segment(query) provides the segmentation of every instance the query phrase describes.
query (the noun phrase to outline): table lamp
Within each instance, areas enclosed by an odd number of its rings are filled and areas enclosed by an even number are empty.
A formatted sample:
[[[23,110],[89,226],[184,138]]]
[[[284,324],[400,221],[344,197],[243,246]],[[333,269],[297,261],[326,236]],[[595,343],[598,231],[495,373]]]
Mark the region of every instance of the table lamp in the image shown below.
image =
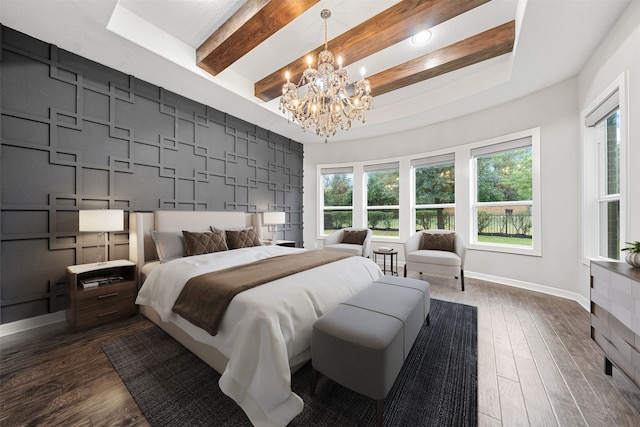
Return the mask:
[[[97,238],[96,259],[97,264],[102,264],[108,262],[107,237],[107,232],[114,231],[121,231],[124,229],[123,220],[124,211],[117,209],[103,209],[99,210],[79,210],[79,232],[98,232]],[[104,249],[100,250],[103,243]]]
[[[285,212],[263,212],[263,224],[268,226],[268,230],[271,226],[272,240],[276,240],[275,236],[277,225],[286,224],[286,219]]]

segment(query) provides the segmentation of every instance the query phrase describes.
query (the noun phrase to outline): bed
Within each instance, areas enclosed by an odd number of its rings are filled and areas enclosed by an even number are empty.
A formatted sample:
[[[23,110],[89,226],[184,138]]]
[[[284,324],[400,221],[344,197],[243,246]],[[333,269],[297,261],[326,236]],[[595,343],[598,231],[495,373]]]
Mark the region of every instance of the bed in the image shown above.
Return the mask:
[[[301,412],[304,404],[301,398],[290,390],[291,374],[310,359],[311,325],[324,313],[368,286],[383,275],[378,266],[367,258],[351,257],[288,276],[242,292],[233,298],[220,324],[219,332],[213,336],[170,310],[186,280],[205,272],[214,271],[276,256],[301,253],[304,249],[275,246],[258,246],[176,259],[163,263],[159,262],[150,232],[207,231],[213,226],[219,229],[233,229],[252,226],[260,237],[264,231],[258,214],[231,212],[156,211],[151,213],[130,213],[130,260],[137,264],[140,289],[137,300],[142,314],[168,333],[221,374],[219,384],[222,391],[237,402],[255,426],[284,426]]]

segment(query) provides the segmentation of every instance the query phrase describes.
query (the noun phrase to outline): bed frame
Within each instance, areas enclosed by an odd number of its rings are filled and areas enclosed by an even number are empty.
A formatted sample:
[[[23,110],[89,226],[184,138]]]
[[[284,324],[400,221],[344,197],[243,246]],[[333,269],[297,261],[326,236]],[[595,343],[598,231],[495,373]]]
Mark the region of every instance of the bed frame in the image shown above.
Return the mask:
[[[228,211],[188,211],[162,210],[151,212],[131,212],[129,218],[129,259],[137,265],[138,288],[144,279],[143,268],[145,264],[159,261],[150,234],[151,229],[162,232],[189,231],[209,231],[211,226],[224,229],[249,226],[253,226],[261,238],[264,232],[260,214]],[[140,306],[140,312],[158,326],[195,354],[219,373],[222,374],[229,360],[215,348],[195,340],[174,324],[162,321],[157,313],[152,308],[145,306]]]

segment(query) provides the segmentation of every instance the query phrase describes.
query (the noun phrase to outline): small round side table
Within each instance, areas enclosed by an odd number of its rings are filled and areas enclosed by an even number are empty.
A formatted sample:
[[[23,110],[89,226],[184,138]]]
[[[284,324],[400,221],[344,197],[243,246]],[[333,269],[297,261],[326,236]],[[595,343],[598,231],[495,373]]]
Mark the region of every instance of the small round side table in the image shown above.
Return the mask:
[[[387,271],[391,273],[391,275],[398,275],[397,270],[397,257],[398,251],[394,250],[389,251],[387,250],[381,250],[377,249],[373,250],[374,256],[374,262],[378,263],[377,262],[377,256],[382,254],[383,258],[383,274],[387,274]],[[386,269],[386,258],[389,254],[390,258],[389,270]],[[394,263],[394,258],[395,260],[395,266]]]

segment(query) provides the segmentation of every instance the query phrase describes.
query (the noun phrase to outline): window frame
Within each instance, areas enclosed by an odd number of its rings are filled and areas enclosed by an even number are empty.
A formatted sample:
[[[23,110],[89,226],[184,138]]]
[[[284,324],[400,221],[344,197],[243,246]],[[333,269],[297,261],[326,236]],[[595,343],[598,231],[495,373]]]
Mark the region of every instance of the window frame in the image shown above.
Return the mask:
[[[339,166],[335,167],[326,167],[318,168],[319,174],[318,186],[319,202],[319,210],[320,218],[318,222],[318,228],[317,232],[319,236],[325,237],[329,233],[325,233],[324,214],[326,210],[339,211],[337,210],[351,211],[351,224],[354,225],[354,211],[355,213],[354,204],[354,168],[350,166]],[[351,182],[352,198],[350,206],[325,206],[324,193],[324,181],[323,177],[326,175],[334,175],[341,173],[346,174],[351,173]]]
[[[411,160],[410,165],[411,189],[411,234],[417,232],[417,210],[428,209],[436,209],[440,208],[447,209],[453,209],[454,219],[454,231],[455,229],[456,203],[456,179],[457,175],[456,166],[456,156],[454,151],[450,153],[437,155],[431,155]],[[454,196],[454,201],[449,203],[431,204],[419,204],[416,197],[417,187],[416,171],[420,168],[434,167],[453,164]]]
[[[399,240],[402,233],[401,229],[402,225],[400,217],[401,200],[400,191],[400,163],[397,161],[390,161],[392,162],[374,163],[364,165],[362,177],[363,181],[363,222],[368,229],[368,225],[369,211],[374,210],[395,210],[398,214],[398,236],[388,236],[376,234],[374,230],[372,230],[372,238],[383,240]],[[396,170],[398,174],[398,205],[368,205],[368,193],[369,189],[368,182],[368,172],[385,171],[389,171],[390,170]]]
[[[476,250],[518,254],[542,257],[542,230],[540,182],[540,128],[531,129],[479,142],[471,145],[469,155],[469,177],[470,201],[469,241],[468,248]],[[477,184],[477,155],[472,154],[474,150],[488,154],[494,152],[491,146],[496,146],[495,153],[502,151],[497,146],[510,143],[522,139],[530,139],[532,159],[531,169],[532,177],[532,196],[531,201],[485,202],[477,202],[477,195],[478,191]],[[531,247],[526,246],[481,242],[477,240],[478,221],[477,216],[477,207],[488,206],[498,206],[502,204],[511,206],[518,205],[530,205],[532,216],[532,243]]]
[[[627,200],[628,166],[627,161],[629,116],[628,111],[628,72],[623,72],[614,79],[582,112],[580,117],[582,152],[582,263],[588,266],[592,260],[619,261],[625,259],[622,250],[625,241],[629,240],[627,234],[629,216]],[[599,129],[598,125],[616,110],[617,103],[619,121],[619,194],[606,194],[606,146],[605,127]],[[615,200],[619,200],[619,260],[600,255],[600,245],[604,224],[601,220],[601,204]],[[618,98],[612,101],[612,95]]]

